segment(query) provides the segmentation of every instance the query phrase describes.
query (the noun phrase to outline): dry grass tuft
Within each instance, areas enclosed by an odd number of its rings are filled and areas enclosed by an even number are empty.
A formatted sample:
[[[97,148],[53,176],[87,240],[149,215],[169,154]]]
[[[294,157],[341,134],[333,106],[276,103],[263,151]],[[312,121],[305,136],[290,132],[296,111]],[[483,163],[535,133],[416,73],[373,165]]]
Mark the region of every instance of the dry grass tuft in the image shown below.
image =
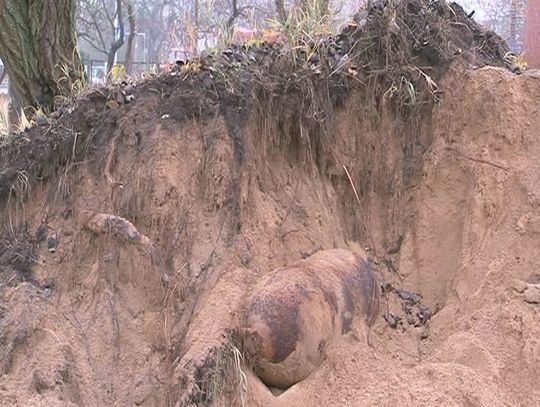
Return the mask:
[[[0,136],[7,134],[9,129],[8,115],[8,111],[9,99],[6,95],[0,94]]]
[[[196,368],[192,378],[193,382],[187,384],[187,389],[178,401],[176,406],[186,407],[192,405],[213,405],[226,402],[233,406],[239,405],[245,407],[247,400],[248,386],[247,377],[243,370],[244,366],[248,366],[248,362],[245,358],[243,351],[243,347],[236,333],[232,332],[221,347],[217,347],[212,350],[201,364]]]

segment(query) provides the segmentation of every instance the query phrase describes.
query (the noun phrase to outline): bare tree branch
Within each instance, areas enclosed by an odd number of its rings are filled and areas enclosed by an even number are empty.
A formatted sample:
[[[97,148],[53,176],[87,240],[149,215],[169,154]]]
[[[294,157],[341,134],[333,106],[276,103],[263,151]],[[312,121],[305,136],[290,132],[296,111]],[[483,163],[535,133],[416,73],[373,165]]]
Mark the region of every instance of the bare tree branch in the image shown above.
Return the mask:
[[[96,29],[97,34],[102,45],[103,49],[107,49],[107,46],[105,41],[103,37],[102,31],[99,29],[99,25],[95,14],[92,14],[92,18],[94,25]]]
[[[120,47],[124,44],[125,40],[125,30],[123,18],[122,7],[122,0],[117,0],[116,3],[117,10],[116,11],[119,27],[120,33],[119,31],[119,36],[111,45],[110,53],[108,57],[107,72],[111,71],[114,64],[115,55]],[[113,32],[116,39],[116,28],[113,23]]]
[[[230,30],[234,24],[237,18],[243,15],[243,13],[247,10],[252,9],[255,7],[250,5],[241,7],[239,9],[238,5],[237,0],[232,0],[232,12],[228,19],[226,24],[227,30]]]
[[[97,51],[106,55],[108,55],[108,50],[104,48],[101,48],[94,43],[94,40],[92,36],[91,37],[88,33],[82,32],[80,32],[76,35],[80,38],[84,38],[89,45]]]
[[[284,4],[284,0],[275,0],[276,12],[277,10],[279,21],[284,24],[287,18],[287,17]]]
[[[110,14],[108,10],[107,4],[106,4],[105,0],[101,0],[102,5],[102,9],[111,26],[114,27],[115,25],[113,19]],[[118,12],[118,9],[115,11]]]
[[[132,2],[130,0],[126,0],[127,13],[129,24],[129,34],[127,44],[127,49],[126,60],[125,65],[127,74],[130,74],[132,69],[134,53],[134,42],[136,34],[136,21],[135,12],[133,8]]]

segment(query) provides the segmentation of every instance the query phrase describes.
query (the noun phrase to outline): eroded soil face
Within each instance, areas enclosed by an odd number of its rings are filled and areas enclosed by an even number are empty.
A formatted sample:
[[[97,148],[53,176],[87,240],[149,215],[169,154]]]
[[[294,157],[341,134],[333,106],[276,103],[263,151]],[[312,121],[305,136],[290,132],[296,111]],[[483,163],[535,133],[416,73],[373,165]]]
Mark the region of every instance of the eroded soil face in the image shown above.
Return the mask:
[[[260,406],[331,405],[537,405],[539,400],[540,337],[537,263],[538,159],[540,148],[537,138],[540,79],[535,73],[516,76],[496,68],[458,72],[446,77],[444,104],[436,108],[432,123],[421,128],[414,145],[404,147],[393,126],[374,132],[359,119],[360,102],[352,98],[335,116],[335,160],[322,169],[298,162],[293,153],[287,157],[248,142],[243,166],[236,167],[233,148],[222,119],[179,126],[165,118],[134,126],[135,117],[153,117],[151,97],[118,122],[114,161],[109,170],[122,187],[114,189],[90,160],[58,180],[57,186],[32,185],[27,202],[7,205],[4,220],[18,226],[24,218],[32,235],[20,235],[4,253],[12,270],[3,269],[1,313],[2,370],[0,388],[3,405],[175,405],[187,394],[199,404],[228,405],[241,402]],[[247,394],[242,389],[235,362],[235,347],[229,346],[231,328],[243,326],[249,295],[265,273],[308,256],[321,249],[349,248],[354,240],[378,262],[377,270],[383,282],[420,294],[432,314],[428,327],[408,321],[399,297],[391,293],[382,296],[380,313],[371,330],[359,323],[332,345],[319,368],[278,397],[260,382],[247,360],[238,359],[247,379]],[[91,228],[94,213],[125,217],[153,246],[149,249],[140,237]],[[43,221],[59,236],[56,252],[49,252],[46,241],[33,236]],[[37,260],[26,275],[20,275],[16,252]],[[247,126],[244,140],[257,140],[258,126]],[[213,370],[231,373],[227,380],[216,380]],[[400,318],[389,323],[388,314]],[[361,199],[357,200],[350,181]]]

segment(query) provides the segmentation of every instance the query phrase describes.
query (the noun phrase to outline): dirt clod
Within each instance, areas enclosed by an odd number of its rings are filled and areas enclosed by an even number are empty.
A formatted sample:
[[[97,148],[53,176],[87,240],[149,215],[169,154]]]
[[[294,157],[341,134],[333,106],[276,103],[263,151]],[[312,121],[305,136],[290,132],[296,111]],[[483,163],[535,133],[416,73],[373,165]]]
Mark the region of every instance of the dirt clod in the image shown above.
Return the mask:
[[[533,304],[540,304],[540,285],[530,285],[525,289],[524,293],[524,297],[526,302]]]

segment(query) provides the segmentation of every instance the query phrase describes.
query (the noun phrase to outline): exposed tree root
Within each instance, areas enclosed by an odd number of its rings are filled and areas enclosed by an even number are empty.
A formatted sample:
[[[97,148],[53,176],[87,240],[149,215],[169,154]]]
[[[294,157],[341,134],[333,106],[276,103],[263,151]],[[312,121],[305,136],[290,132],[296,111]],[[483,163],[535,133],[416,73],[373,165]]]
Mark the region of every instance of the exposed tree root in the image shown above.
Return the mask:
[[[109,153],[106,162],[104,170],[104,176],[107,180],[108,186],[110,189],[110,196],[112,200],[113,194],[116,187],[122,188],[123,186],[122,182],[116,181],[112,175],[111,170],[113,162],[115,157],[116,151],[116,146],[119,135],[118,134],[113,137],[111,141],[111,145]]]
[[[125,219],[116,215],[99,213],[89,215],[89,219],[84,226],[84,228],[98,235],[103,234],[110,234],[126,242],[134,245],[140,251],[144,254],[150,255],[153,260],[156,253],[155,244],[145,235],[140,233],[136,227],[132,223]]]
[[[487,160],[471,157],[465,154],[454,148],[450,147],[446,147],[447,151],[452,151],[456,153],[462,157],[473,162],[475,162],[488,165],[508,172],[509,168],[492,162]]]

